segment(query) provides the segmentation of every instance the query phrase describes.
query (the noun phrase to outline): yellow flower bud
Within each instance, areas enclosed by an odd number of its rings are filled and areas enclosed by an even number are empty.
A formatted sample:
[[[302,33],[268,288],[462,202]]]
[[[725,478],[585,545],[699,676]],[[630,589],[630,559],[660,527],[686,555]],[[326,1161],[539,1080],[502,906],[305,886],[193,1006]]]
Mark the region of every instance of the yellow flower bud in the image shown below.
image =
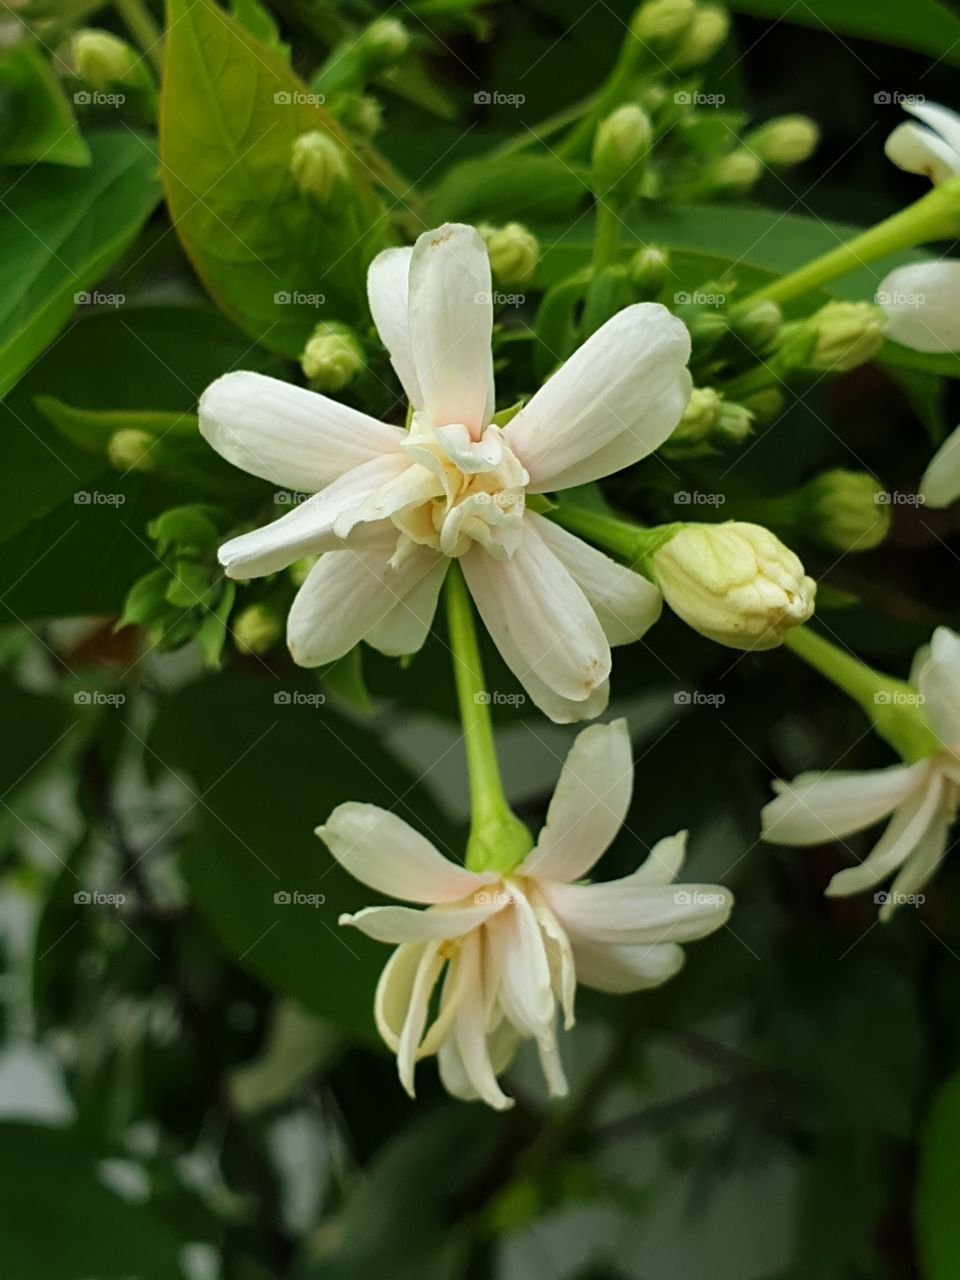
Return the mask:
[[[841,372],[850,370],[873,359],[883,344],[884,315],[881,309],[869,303],[851,302],[833,302],[827,304],[806,323],[812,325],[816,335],[805,365],[811,370]]]
[[[149,432],[136,428],[127,428],[116,431],[111,437],[107,446],[107,458],[111,466],[120,472],[135,471],[147,472],[154,469],[154,458],[150,455],[157,440]]]
[[[745,142],[760,158],[764,163],[772,167],[788,167],[802,163],[812,156],[819,142],[820,133],[817,124],[808,117],[796,114],[775,118],[747,135]]]
[[[719,420],[722,402],[719,393],[714,388],[700,388],[694,387],[692,391],[682,418],[670,437],[670,445],[681,444],[685,445],[700,442],[707,438]]]
[[[257,655],[265,653],[278,641],[283,631],[282,619],[275,609],[263,602],[249,606],[241,611],[232,622],[232,631],[235,645],[240,654]]]
[[[805,484],[797,496],[804,530],[811,538],[833,550],[848,552],[869,550],[879,545],[887,536],[891,523],[891,508],[880,500],[884,492],[878,481],[868,473],[836,468],[822,473]]]
[[[323,322],[317,326],[307,343],[301,356],[301,367],[314,389],[326,392],[338,391],[347,385],[365,365],[362,348],[350,329],[344,325],[333,322]]]
[[[636,10],[631,23],[631,32],[639,41],[661,47],[675,42],[684,35],[691,23],[695,10],[694,0],[648,0]]]
[[[634,186],[639,176],[641,164],[651,147],[653,138],[652,125],[646,112],[636,104],[628,103],[618,108],[599,125],[595,137],[593,151],[593,168],[596,190],[601,194],[627,190]]]
[[[527,284],[533,276],[539,257],[539,241],[523,224],[512,222],[498,229],[491,229],[485,237],[492,273],[497,282],[505,286]]]
[[[311,130],[298,136],[294,142],[290,163],[290,171],[298,188],[322,204],[329,200],[336,185],[348,175],[346,159],[342,148],[330,135],[320,130]]]
[[[760,178],[762,171],[762,164],[758,157],[744,148],[738,148],[714,162],[710,167],[708,174],[710,185],[716,190],[731,194],[742,194],[749,190]]]
[[[685,524],[649,557],[649,567],[669,606],[691,627],[715,642],[743,650],[774,648],[782,642],[788,630],[807,621],[813,613],[816,584],[805,573],[801,561],[768,530],[755,524],[733,521],[717,524]]]

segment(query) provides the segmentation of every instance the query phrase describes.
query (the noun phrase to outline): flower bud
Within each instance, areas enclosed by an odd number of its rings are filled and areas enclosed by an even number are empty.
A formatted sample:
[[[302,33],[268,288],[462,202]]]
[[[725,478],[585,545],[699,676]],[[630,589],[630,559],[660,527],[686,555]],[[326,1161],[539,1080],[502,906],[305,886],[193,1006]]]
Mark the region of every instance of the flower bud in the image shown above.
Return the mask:
[[[348,129],[364,138],[372,138],[382,128],[383,114],[380,102],[372,96],[351,92],[343,92],[332,97],[327,104],[333,115]]]
[[[879,545],[887,536],[891,523],[890,507],[878,501],[878,495],[883,493],[881,485],[868,473],[836,468],[824,472],[810,480],[797,492],[797,508],[803,530],[812,539],[832,550],[847,552],[869,550]]]
[[[733,321],[731,326],[736,334],[753,350],[761,351],[770,346],[779,333],[783,320],[782,310],[774,301],[764,300],[755,304]]]
[[[743,194],[750,190],[759,179],[762,173],[762,164],[757,156],[744,148],[738,148],[717,160],[709,166],[706,176],[708,186],[716,191],[732,195]]]
[[[638,293],[645,299],[655,298],[663,286],[669,266],[669,256],[666,250],[655,246],[647,246],[638,250],[629,264],[629,276]]]
[[[358,41],[365,65],[369,71],[385,69],[400,59],[407,52],[410,42],[410,35],[404,24],[397,19],[386,17],[377,20],[362,33]]]
[[[730,25],[729,15],[721,5],[708,4],[698,7],[686,32],[668,60],[675,71],[684,71],[708,62],[728,37]]]
[[[785,406],[785,397],[783,393],[778,387],[771,386],[756,390],[743,398],[741,402],[743,407],[750,413],[755,423],[762,426],[768,425],[779,417]]]
[[[592,160],[595,188],[598,193],[627,192],[636,186],[644,159],[649,151],[653,140],[652,125],[646,112],[636,104],[628,103],[618,108],[599,125],[595,135]]]
[[[881,309],[869,303],[853,302],[830,302],[799,327],[806,337],[813,335],[812,345],[805,359],[799,359],[799,366],[821,372],[845,372],[869,361],[877,355],[883,343],[884,316]]]
[[[533,276],[540,254],[539,241],[525,226],[517,222],[511,222],[498,229],[490,228],[484,236],[486,242],[492,273],[497,282],[505,286],[527,284]]]
[[[751,435],[753,431],[755,418],[748,406],[736,402],[724,400],[721,405],[720,414],[711,434],[711,440],[718,448],[727,449],[741,446]]]
[[[258,655],[267,652],[279,639],[283,632],[283,621],[275,609],[263,602],[249,606],[242,610],[232,622],[232,632],[236,648],[241,654]]]
[[[133,72],[139,60],[135,50],[124,40],[106,31],[85,28],[74,35],[72,45],[72,59],[77,75],[92,88],[98,91],[106,91],[110,85],[121,82]]]
[[[630,25],[631,33],[637,40],[658,48],[673,44],[684,36],[690,25],[696,8],[694,0],[647,0],[635,12]]]
[[[812,156],[818,145],[820,136],[818,127],[814,121],[806,116],[796,114],[775,118],[749,133],[745,139],[746,144],[755,152],[764,163],[773,168],[786,167],[801,164]]]
[[[669,444],[686,446],[700,443],[708,437],[720,418],[721,406],[721,397],[715,389],[694,387],[681,420],[669,438]]]
[[[321,204],[325,204],[330,198],[336,185],[348,175],[346,159],[342,148],[330,135],[320,130],[311,130],[299,135],[294,142],[290,163],[290,171],[299,190],[311,196]]]
[[[685,524],[649,557],[649,568],[668,605],[690,626],[713,641],[738,649],[769,649],[781,644],[788,630],[807,621],[813,612],[816,583],[805,574],[801,561],[768,530],[755,524],[732,521],[719,524]]]
[[[138,428],[126,428],[116,431],[111,437],[107,446],[107,458],[111,466],[120,472],[135,471],[145,472],[153,470],[155,460],[152,454],[156,441],[155,437],[148,432]]]
[[[362,348],[353,333],[347,326],[333,322],[321,322],[315,329],[305,347],[300,360],[302,370],[314,389],[326,392],[338,391],[347,385],[365,365]]]

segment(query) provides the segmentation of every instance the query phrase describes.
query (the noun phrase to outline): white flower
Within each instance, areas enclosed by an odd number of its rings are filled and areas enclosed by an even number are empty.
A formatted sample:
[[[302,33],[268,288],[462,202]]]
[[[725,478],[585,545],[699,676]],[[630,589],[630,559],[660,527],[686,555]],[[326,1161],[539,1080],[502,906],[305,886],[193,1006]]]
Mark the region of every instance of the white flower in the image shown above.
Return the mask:
[[[927,261],[910,264],[896,269],[884,278],[876,292],[876,301],[885,313],[884,337],[917,351],[932,353],[960,351],[960,261]]]
[[[786,845],[812,845],[842,839],[891,817],[881,838],[861,865],[838,871],[826,889],[829,896],[846,896],[875,887],[896,873],[879,915],[885,921],[905,897],[918,893],[935,873],[946,851],[948,831],[956,815],[960,798],[960,637],[946,627],[937,628],[930,644],[917,653],[911,678],[929,722],[943,749],[917,762],[864,772],[843,771],[802,773],[791,783],[775,782],[777,797],[764,808],[762,816],[763,839]]]
[[[567,1029],[573,1025],[576,983],[622,994],[658,985],[679,971],[684,959],[679,943],[701,938],[721,926],[729,915],[733,895],[718,885],[672,885],[684,859],[686,832],[659,841],[638,871],[621,879],[592,885],[578,884],[612,842],[627,815],[632,788],[631,748],[625,720],[581,731],[567,757],[536,846],[511,874],[475,873],[446,859],[424,838],[393,813],[362,803],[340,805],[318,832],[340,864],[358,880],[384,894],[427,905],[425,912],[402,906],[374,906],[339,920],[396,947],[382,974],[375,998],[375,1020],[385,1042],[397,1055],[400,1080],[412,1097],[415,1061],[436,1053],[444,1086],[456,1097],[482,1100],[499,1110],[512,1105],[497,1081],[521,1040],[535,1040],[551,1094],[564,1094],[565,1083],[556,1040],[558,1010]]]
[[[899,167],[909,172],[927,175],[935,186],[960,173],[960,115],[941,105],[916,101],[904,101],[903,108],[920,120],[921,124],[906,122],[898,126],[888,137],[885,148],[888,158]]]
[[[296,662],[311,667],[335,661],[362,639],[388,655],[410,654],[423,646],[450,556],[458,557],[478,610],[504,658],[540,709],[559,722],[599,715],[609,698],[610,646],[640,637],[659,617],[661,598],[655,586],[529,509],[525,497],[588,482],[633,464],[663,443],[681,418],[690,390],[688,332],[662,305],[646,303],[626,307],[590,337],[503,429],[493,423],[492,283],[486,248],[476,229],[452,223],[420,237],[414,248],[385,250],[371,263],[367,289],[376,326],[415,412],[409,433],[312,392],[250,372],[227,374],[205,391],[200,404],[200,430],[218,453],[248,472],[313,496],[274,523],[225,543],[219,554],[229,576],[244,579],[273,573],[303,556],[323,553],[301,587],[288,618],[288,642]]]
[[[919,493],[924,502],[932,507],[946,507],[960,496],[960,426],[941,444],[920,481]]]

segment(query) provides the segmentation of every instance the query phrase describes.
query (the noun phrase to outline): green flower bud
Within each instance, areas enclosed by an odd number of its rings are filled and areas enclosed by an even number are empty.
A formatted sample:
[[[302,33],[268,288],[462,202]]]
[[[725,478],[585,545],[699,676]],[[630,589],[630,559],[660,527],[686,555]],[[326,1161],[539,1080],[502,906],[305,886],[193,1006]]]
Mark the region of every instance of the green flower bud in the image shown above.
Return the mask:
[[[631,34],[642,42],[658,48],[674,43],[684,36],[692,21],[696,7],[693,0],[647,0],[635,12],[630,25]]]
[[[345,154],[339,143],[328,134],[320,130],[310,130],[295,138],[290,161],[290,171],[299,190],[311,196],[321,204],[325,204],[330,198],[337,184],[348,177],[348,170]]]
[[[120,38],[106,31],[94,29],[77,31],[72,40],[72,60],[78,76],[94,90],[105,91],[112,85],[123,81],[132,74],[140,61],[133,47]]]
[[[647,246],[638,250],[629,264],[629,276],[638,293],[645,299],[653,298],[659,293],[663,286],[669,266],[669,256],[666,250],[655,246]]]
[[[708,437],[720,418],[721,406],[721,397],[715,389],[694,387],[692,391],[682,418],[669,438],[669,445],[688,445],[700,443]]]
[[[723,401],[718,420],[711,434],[711,441],[720,448],[728,449],[741,446],[752,434],[754,427],[754,415],[747,406],[731,401]]]
[[[812,156],[819,142],[819,128],[813,120],[803,115],[789,115],[773,119],[748,134],[744,142],[770,167],[786,167],[801,164]]]
[[[240,654],[257,655],[267,652],[279,639],[283,632],[283,622],[276,610],[267,604],[257,603],[244,608],[233,620],[232,630],[235,645]]]
[[[648,568],[670,608],[691,627],[718,643],[743,650],[762,650],[779,646],[790,629],[807,621],[813,613],[816,585],[805,573],[800,559],[767,529],[750,523],[731,521],[720,524],[684,524],[648,557]]]
[[[527,284],[533,276],[540,254],[539,241],[524,225],[512,221],[499,229],[490,228],[485,235],[492,273],[497,282],[505,286]]]
[[[805,358],[798,352],[796,358],[797,365],[814,371],[831,372],[845,372],[869,361],[877,355],[883,343],[884,314],[880,308],[865,302],[830,302],[799,326],[798,333],[801,343],[813,339]],[[784,349],[785,355],[790,356],[792,345]]]
[[[751,348],[758,351],[769,347],[777,336],[783,323],[783,315],[779,306],[774,301],[764,300],[755,304],[734,320],[731,327],[736,334]]]
[[[397,62],[408,50],[410,43],[410,35],[403,23],[394,18],[382,18],[370,25],[361,35],[358,42],[368,69],[383,69]]]
[[[738,148],[717,160],[709,166],[706,177],[708,185],[716,191],[732,195],[743,194],[750,190],[759,179],[762,173],[762,164],[757,156],[744,148]]]
[[[652,145],[653,133],[651,122],[645,111],[636,104],[628,103],[618,108],[599,125],[595,135],[592,160],[595,188],[599,194],[626,193],[637,186],[642,173],[642,164]]]
[[[728,37],[730,25],[729,15],[721,5],[709,4],[698,8],[685,34],[669,60],[674,70],[683,71],[707,63]]]
[[[363,351],[357,339],[347,326],[333,322],[321,322],[315,329],[305,347],[300,360],[302,370],[314,389],[326,392],[338,391],[347,385],[365,366]]]
[[[111,466],[120,472],[134,471],[147,472],[154,469],[155,459],[151,453],[157,441],[149,432],[136,428],[127,428],[116,431],[111,437],[107,446],[107,458]]]
[[[879,500],[884,491],[878,481],[867,473],[838,468],[823,472],[804,485],[796,494],[798,513],[803,530],[814,540],[830,549],[846,552],[870,550],[882,543],[890,531],[892,509]]]
[[[364,138],[372,138],[380,131],[383,121],[383,112],[380,102],[372,96],[353,93],[345,93],[338,96],[330,106],[337,119],[347,128]]]
[[[783,393],[778,387],[772,386],[757,390],[742,398],[741,405],[750,412],[754,422],[762,426],[768,425],[779,417],[785,407],[785,397]]]

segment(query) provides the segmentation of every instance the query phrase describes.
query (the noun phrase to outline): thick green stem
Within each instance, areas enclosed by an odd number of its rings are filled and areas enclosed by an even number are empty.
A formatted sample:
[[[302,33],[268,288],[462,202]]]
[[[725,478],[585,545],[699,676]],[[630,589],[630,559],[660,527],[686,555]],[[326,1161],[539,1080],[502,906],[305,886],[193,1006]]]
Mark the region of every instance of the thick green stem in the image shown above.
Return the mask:
[[[526,828],[512,812],[505,796],[497,759],[490,707],[493,695],[486,687],[470,599],[459,566],[454,562],[448,571],[445,588],[447,619],[459,708],[467,761],[471,801],[471,827],[465,864],[474,871],[493,870],[506,874],[519,863],[532,846],[532,840]]]
[[[740,314],[760,301],[771,300],[781,304],[801,296],[876,259],[927,241],[955,237],[960,228],[960,179],[953,179],[933,189],[913,204],[826,254],[754,293],[736,306],[735,313]]]
[[[650,576],[645,566],[650,555],[673,536],[679,527],[678,524],[644,527],[607,514],[568,504],[563,504],[546,513],[551,520],[617,556],[625,562]]]
[[[158,73],[162,73],[163,66],[162,47],[162,34],[142,0],[114,0],[115,8],[136,42],[155,67]]]
[[[601,197],[597,199],[592,265],[596,274],[616,260],[619,243],[620,220],[613,206]]]

